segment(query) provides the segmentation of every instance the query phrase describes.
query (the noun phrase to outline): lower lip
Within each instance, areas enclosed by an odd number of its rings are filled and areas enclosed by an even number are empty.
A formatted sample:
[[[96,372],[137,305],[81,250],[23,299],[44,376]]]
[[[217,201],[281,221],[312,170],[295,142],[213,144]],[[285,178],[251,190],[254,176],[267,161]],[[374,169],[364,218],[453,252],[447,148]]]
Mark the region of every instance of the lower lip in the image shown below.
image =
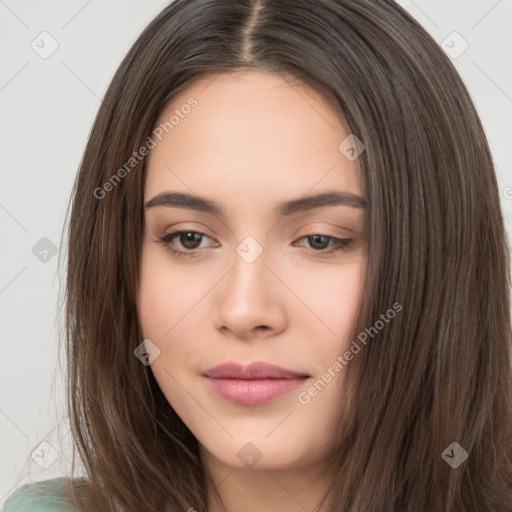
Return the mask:
[[[256,379],[250,380],[206,377],[213,391],[222,397],[232,402],[245,405],[256,405],[265,403],[281,395],[291,391],[301,386],[309,377],[284,379]]]

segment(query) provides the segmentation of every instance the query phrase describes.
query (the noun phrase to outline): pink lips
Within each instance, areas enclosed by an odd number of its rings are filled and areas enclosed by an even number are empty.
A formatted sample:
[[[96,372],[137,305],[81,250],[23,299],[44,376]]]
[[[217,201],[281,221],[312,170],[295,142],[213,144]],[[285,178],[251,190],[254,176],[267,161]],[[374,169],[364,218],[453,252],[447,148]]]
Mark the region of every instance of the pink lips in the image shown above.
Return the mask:
[[[263,362],[256,362],[246,366],[232,362],[228,362],[208,370],[203,373],[210,385],[212,390],[227,400],[244,405],[255,405],[267,402],[302,385],[309,375],[301,372],[296,372]]]

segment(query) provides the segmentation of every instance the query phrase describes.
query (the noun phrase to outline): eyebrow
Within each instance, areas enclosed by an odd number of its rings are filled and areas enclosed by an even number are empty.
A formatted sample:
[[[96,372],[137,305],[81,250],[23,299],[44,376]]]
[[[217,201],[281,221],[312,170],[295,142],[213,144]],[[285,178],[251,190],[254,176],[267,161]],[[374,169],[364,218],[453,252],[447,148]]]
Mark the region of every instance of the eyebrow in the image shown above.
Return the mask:
[[[367,208],[367,198],[349,192],[329,191],[317,195],[307,196],[282,203],[276,208],[276,213],[283,216],[290,215],[318,208],[338,205],[342,205],[357,208]],[[220,216],[224,216],[224,212],[222,206],[218,203],[209,199],[184,193],[166,191],[158,194],[148,201],[145,205],[145,210],[156,207],[175,207],[210,213]]]

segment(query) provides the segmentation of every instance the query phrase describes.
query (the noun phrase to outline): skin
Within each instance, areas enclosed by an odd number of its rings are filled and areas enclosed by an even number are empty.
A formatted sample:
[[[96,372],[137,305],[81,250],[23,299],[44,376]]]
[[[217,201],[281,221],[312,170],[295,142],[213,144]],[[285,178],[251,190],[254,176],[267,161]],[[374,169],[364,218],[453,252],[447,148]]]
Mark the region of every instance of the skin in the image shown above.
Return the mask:
[[[193,95],[199,104],[150,150],[144,196],[145,203],[163,191],[183,192],[216,200],[225,209],[225,217],[178,207],[159,206],[146,209],[138,311],[144,338],[151,339],[161,352],[150,367],[166,398],[198,440],[202,458],[229,511],[312,511],[330,483],[325,463],[334,446],[336,427],[333,414],[346,388],[344,369],[305,405],[298,402],[298,394],[316,382],[350,346],[349,334],[360,298],[367,239],[362,209],[345,205],[328,206],[284,217],[273,211],[282,202],[332,190],[363,195],[357,161],[349,161],[337,147],[350,134],[319,94],[304,85],[291,85],[281,77],[252,70],[202,78],[177,95],[162,113],[158,124],[165,121]],[[247,363],[261,360],[312,376],[301,387],[259,406],[237,405],[213,393],[201,372],[227,361]],[[182,236],[168,243],[173,249],[193,252],[193,256],[177,257],[157,238],[179,229],[207,234],[193,242]],[[235,251],[248,235],[254,238],[264,251],[250,264]],[[250,441],[262,457],[251,468],[236,455]],[[321,256],[335,246],[332,239],[310,240],[314,233],[353,241],[345,250]],[[220,512],[222,508],[210,500],[209,512]]]

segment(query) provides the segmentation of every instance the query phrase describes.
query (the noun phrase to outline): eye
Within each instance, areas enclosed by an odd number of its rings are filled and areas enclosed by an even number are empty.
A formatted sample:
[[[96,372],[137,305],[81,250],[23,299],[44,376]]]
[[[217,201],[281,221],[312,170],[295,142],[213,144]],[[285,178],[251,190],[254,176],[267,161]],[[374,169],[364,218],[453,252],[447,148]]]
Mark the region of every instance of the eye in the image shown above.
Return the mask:
[[[159,242],[164,244],[167,250],[177,256],[189,256],[194,254],[199,248],[196,243],[203,237],[211,238],[204,233],[188,230],[178,230],[162,236],[158,236]],[[186,250],[176,249],[172,247],[172,243],[176,237]]]
[[[322,256],[328,256],[335,253],[342,251],[346,251],[353,240],[351,239],[341,239],[339,238],[321,234],[314,234],[310,235],[307,235],[301,238],[307,240],[309,244],[315,248],[313,252],[317,253]],[[330,250],[321,250],[329,245],[329,241],[333,242]]]
[[[194,256],[200,248],[200,242],[203,237],[212,239],[204,233],[190,230],[178,230],[158,237],[158,242],[164,244],[168,251],[179,257],[186,256]],[[313,248],[312,252],[316,253],[322,256],[328,256],[337,252],[346,251],[353,240],[351,239],[343,239],[321,234],[311,234],[300,238],[299,240],[306,240]],[[184,249],[177,249],[172,245],[176,238]],[[323,250],[328,247],[330,241],[332,244],[330,250]]]

